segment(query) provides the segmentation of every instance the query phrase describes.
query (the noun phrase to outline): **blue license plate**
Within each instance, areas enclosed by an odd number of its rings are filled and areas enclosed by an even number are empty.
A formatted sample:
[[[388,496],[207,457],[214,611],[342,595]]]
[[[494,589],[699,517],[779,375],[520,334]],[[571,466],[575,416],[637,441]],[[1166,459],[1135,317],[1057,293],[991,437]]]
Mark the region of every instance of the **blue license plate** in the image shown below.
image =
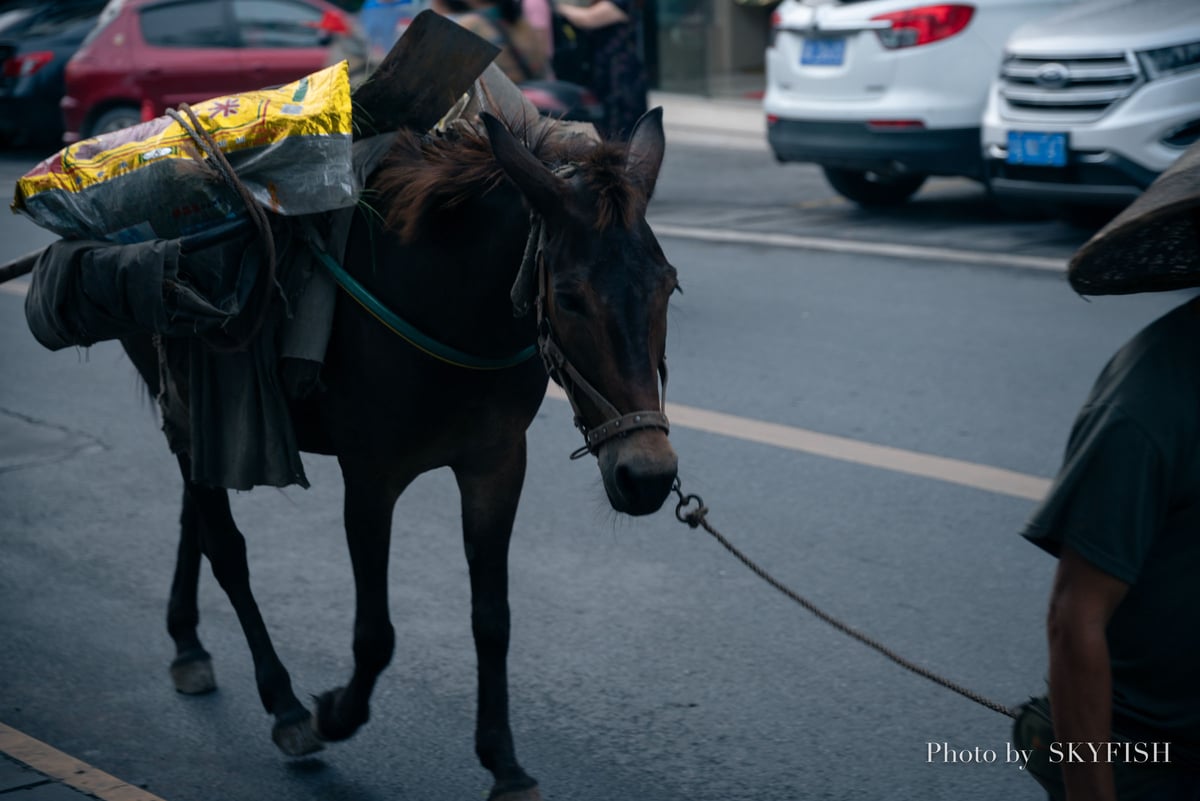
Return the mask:
[[[843,64],[845,55],[845,38],[810,38],[803,41],[800,64],[807,66],[839,66]]]
[[[1053,133],[1018,131],[1009,131],[1008,136],[1008,145],[1007,162],[1011,164],[1062,167],[1067,165],[1067,135],[1063,133]]]

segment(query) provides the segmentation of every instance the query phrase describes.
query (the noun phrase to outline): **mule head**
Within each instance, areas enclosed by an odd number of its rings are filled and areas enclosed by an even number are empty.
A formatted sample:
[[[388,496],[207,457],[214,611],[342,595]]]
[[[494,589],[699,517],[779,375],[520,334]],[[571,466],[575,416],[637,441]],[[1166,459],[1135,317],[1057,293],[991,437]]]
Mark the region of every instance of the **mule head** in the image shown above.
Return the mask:
[[[590,143],[554,160],[562,165],[552,170],[515,139],[499,120],[484,116],[493,152],[504,173],[520,190],[541,226],[540,253],[514,287],[514,304],[518,311],[531,300],[525,294],[538,297],[539,335],[548,369],[570,398],[589,451],[596,455],[607,495],[615,510],[637,516],[657,511],[669,494],[677,472],[677,458],[670,444],[659,390],[661,377],[664,396],[668,297],[678,286],[677,277],[644,217],[662,162],[664,147],[661,109],[654,109],[640,119],[627,143]]]

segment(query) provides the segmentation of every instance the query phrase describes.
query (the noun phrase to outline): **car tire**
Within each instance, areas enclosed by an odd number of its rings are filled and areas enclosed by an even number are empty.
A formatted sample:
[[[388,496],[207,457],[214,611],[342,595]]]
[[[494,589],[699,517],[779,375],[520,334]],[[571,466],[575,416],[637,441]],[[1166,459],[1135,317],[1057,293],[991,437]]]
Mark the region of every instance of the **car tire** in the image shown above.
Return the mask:
[[[990,186],[984,185],[990,207],[1002,218],[1009,221],[1022,222],[1039,222],[1053,219],[1054,215],[1052,208],[1042,201],[1018,197],[998,195],[993,192]]]
[[[89,138],[139,124],[142,120],[141,111],[135,106],[119,106],[108,110],[96,118],[88,133]]]
[[[928,176],[916,174],[891,175],[869,171],[825,167],[823,169],[826,179],[833,189],[844,197],[864,207],[888,207],[904,204],[923,184]]]
[[[1097,231],[1114,218],[1121,211],[1120,207],[1101,206],[1073,203],[1064,203],[1054,206],[1053,213],[1058,219],[1070,226],[1090,231]]]

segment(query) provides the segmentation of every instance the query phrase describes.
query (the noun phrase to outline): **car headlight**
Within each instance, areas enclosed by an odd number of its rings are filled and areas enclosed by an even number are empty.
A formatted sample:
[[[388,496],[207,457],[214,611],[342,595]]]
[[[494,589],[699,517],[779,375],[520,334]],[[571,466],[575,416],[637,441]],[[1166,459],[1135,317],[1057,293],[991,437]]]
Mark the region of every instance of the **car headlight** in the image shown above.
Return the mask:
[[[1146,51],[1138,53],[1138,57],[1149,78],[1154,79],[1193,69],[1200,68],[1200,41]]]

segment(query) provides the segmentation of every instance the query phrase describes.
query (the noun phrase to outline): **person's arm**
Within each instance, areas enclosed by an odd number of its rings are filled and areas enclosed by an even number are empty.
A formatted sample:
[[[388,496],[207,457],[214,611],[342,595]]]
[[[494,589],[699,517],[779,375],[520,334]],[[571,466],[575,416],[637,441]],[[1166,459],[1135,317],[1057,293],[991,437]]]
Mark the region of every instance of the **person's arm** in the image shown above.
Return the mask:
[[[1097,568],[1069,546],[1063,546],[1052,590],[1048,621],[1050,668],[1050,698],[1056,738],[1059,742],[1109,742],[1112,738],[1112,678],[1106,632],[1108,623],[1130,586]],[[1068,801],[1117,801],[1111,765],[1104,762],[1067,763],[1062,766]],[[1082,753],[1091,755],[1085,747]]]
[[[549,30],[551,26],[551,6],[549,0],[522,0],[521,4],[523,16],[534,30],[541,32]]]
[[[576,6],[565,3],[555,3],[556,12],[574,26],[584,30],[600,28],[629,21],[629,16],[610,0],[599,0],[591,5],[584,7]]]

